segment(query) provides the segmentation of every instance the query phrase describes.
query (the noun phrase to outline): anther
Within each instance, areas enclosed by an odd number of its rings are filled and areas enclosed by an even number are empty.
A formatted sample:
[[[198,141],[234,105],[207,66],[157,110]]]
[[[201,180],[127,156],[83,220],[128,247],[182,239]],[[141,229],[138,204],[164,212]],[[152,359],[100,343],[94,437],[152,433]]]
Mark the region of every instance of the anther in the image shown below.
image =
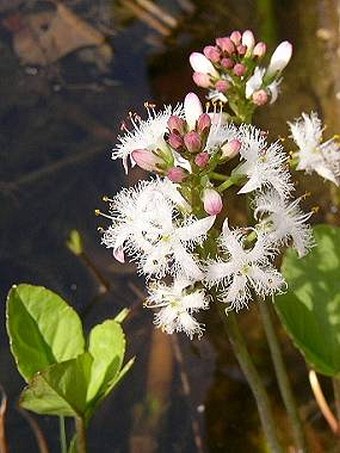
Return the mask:
[[[113,202],[114,200],[105,195],[102,197],[102,201],[107,202]]]
[[[318,213],[320,209],[320,207],[319,206],[315,206],[311,208],[311,210],[313,213],[314,214]]]
[[[95,209],[95,215],[97,216],[101,216],[109,219],[112,220],[113,218],[107,214],[104,213],[99,210],[100,209]]]

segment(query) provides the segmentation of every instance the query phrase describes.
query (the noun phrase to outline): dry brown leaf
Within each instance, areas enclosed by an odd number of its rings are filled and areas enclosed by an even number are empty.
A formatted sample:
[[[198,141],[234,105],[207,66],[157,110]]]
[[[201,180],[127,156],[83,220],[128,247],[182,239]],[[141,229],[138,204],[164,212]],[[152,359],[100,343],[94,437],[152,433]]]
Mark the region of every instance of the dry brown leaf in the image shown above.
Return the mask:
[[[25,26],[14,34],[14,48],[22,63],[30,65],[39,65],[44,66],[55,62],[66,55],[76,50],[88,47],[95,47],[108,64],[112,57],[112,49],[106,44],[104,35],[71,11],[68,7],[58,3],[55,10],[26,15],[23,19]]]

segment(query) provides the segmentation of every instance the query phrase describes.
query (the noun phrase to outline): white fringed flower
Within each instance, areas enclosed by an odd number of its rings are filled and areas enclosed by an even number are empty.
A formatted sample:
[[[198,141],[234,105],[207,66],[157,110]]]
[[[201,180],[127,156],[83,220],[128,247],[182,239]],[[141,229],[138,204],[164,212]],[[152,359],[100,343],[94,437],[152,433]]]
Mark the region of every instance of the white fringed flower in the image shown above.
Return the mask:
[[[297,156],[299,160],[297,170],[305,170],[308,174],[314,171],[324,178],[332,182],[338,186],[340,185],[340,146],[336,139],[333,138],[322,143],[322,136],[323,130],[322,123],[315,111],[308,114],[302,112],[302,116],[293,123],[288,123],[291,130],[291,136],[297,145],[299,149]]]
[[[254,205],[255,209],[254,214],[255,219],[262,219],[259,228],[267,230],[267,240],[280,245],[286,245],[290,238],[300,257],[304,256],[314,244],[311,227],[306,223],[311,216],[313,212],[303,213],[299,206],[300,198],[290,202],[285,201],[279,196],[277,192],[270,190],[257,196],[254,201]]]
[[[149,308],[158,308],[159,310],[155,315],[154,322],[156,326],[162,329],[166,333],[171,334],[175,332],[184,332],[192,339],[196,334],[201,337],[204,331],[204,325],[198,322],[192,315],[198,311],[208,309],[209,303],[203,289],[192,289],[192,282],[186,278],[181,277],[175,279],[172,285],[168,286],[163,283],[154,282],[150,285],[149,292],[149,296],[145,304]]]
[[[214,223],[215,217],[211,216],[198,220],[194,216],[188,215],[182,210],[183,217],[179,217],[179,208],[176,202],[181,196],[175,190],[176,185],[169,182],[156,181],[141,182],[137,187],[123,190],[114,197],[112,204],[112,224],[103,235],[102,242],[108,248],[112,248],[114,256],[120,261],[124,261],[124,252],[128,253],[137,263],[141,272],[148,277],[153,276],[162,277],[168,273],[175,274],[180,271],[189,277],[197,279],[202,278],[202,273],[192,252],[196,245],[201,243],[205,239],[207,232]]]
[[[282,198],[288,198],[294,187],[291,181],[291,176],[287,168],[286,169],[288,157],[279,142],[275,142],[268,146],[265,138],[260,130],[250,125],[243,125],[240,127],[241,137],[240,141],[242,145],[240,152],[241,157],[244,161],[237,170],[237,173],[246,175],[248,179],[247,183],[242,187],[238,193],[242,194],[265,188],[274,188]]]
[[[170,106],[165,106],[163,111],[156,112],[153,106],[146,105],[148,116],[146,120],[131,116],[130,120],[133,127],[132,131],[126,130],[125,134],[118,137],[119,142],[113,150],[112,155],[112,159],[122,159],[125,171],[128,172],[128,157],[130,159],[132,166],[136,165],[131,155],[134,150],[144,149],[152,151],[158,149],[167,151],[168,147],[164,139],[164,135],[167,131],[167,123],[170,117],[174,115],[184,118],[184,111],[182,105],[177,105],[174,109]]]
[[[268,242],[265,234],[261,232],[257,232],[257,239],[254,245],[248,249],[245,245],[246,233],[240,229],[230,230],[226,219],[223,226],[223,231],[219,241],[222,252],[227,258],[210,262],[206,269],[206,280],[209,286],[216,286],[221,288],[219,299],[229,304],[226,310],[234,310],[239,311],[242,307],[247,307],[252,298],[252,290],[261,298],[278,293],[285,284],[283,277],[272,265],[270,260],[275,254],[275,249],[273,249],[273,245]]]

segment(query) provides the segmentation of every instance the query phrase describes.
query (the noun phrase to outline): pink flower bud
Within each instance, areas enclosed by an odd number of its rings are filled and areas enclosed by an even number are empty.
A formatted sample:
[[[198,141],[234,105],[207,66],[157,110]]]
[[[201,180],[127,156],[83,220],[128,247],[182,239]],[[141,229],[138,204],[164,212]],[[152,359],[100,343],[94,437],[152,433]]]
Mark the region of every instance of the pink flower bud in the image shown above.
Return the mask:
[[[216,90],[223,93],[227,91],[230,87],[230,82],[225,80],[220,80],[216,82],[215,87]]]
[[[198,154],[197,155],[194,161],[197,166],[201,168],[204,168],[208,164],[210,157],[208,153],[206,152],[202,152]]]
[[[133,151],[132,150],[131,156],[138,166],[143,169],[149,171],[158,171],[157,164],[162,164],[163,162],[160,158],[150,151],[146,149],[138,149]]]
[[[234,67],[235,63],[234,62],[231,58],[223,58],[221,61],[221,65],[226,69],[230,69]]]
[[[248,30],[247,30],[242,34],[242,38],[241,42],[243,46],[246,46],[247,50],[247,54],[249,54],[250,55],[254,47],[255,43],[255,39],[253,34],[252,31]]]
[[[192,76],[194,83],[198,86],[204,88],[209,88],[211,85],[210,77],[209,75],[204,73],[194,72]]]
[[[241,147],[241,142],[237,139],[232,139],[224,145],[223,144],[222,151],[222,156],[225,158],[231,159],[236,156],[239,152]]]
[[[244,56],[245,55],[247,51],[247,47],[243,45],[239,45],[238,47],[237,45],[237,51],[240,56]]]
[[[222,198],[220,194],[215,190],[210,188],[204,190],[203,194],[203,198],[202,198],[204,206],[204,210],[210,215],[216,215],[220,213],[223,207]]]
[[[266,105],[269,99],[268,93],[265,90],[261,89],[262,90],[255,91],[252,96],[252,100],[255,105],[261,106]]]
[[[167,125],[171,133],[176,132],[177,132],[180,134],[184,134],[185,132],[185,121],[181,118],[177,116],[173,115],[168,119]]]
[[[203,50],[204,55],[211,61],[214,63],[215,63],[219,62],[220,58],[220,53],[218,49],[214,46],[205,46]]]
[[[220,37],[222,38],[217,38],[215,41],[217,45],[222,51],[227,53],[228,54],[233,54],[235,51],[235,46],[231,39],[228,37]]]
[[[170,133],[168,138],[167,141],[170,146],[177,151],[183,148],[184,144],[183,138],[179,135],[175,133]]]
[[[242,63],[238,63],[234,66],[233,71],[237,76],[243,76],[245,74],[246,70],[246,69],[245,65],[241,64]]]
[[[266,44],[263,42],[258,42],[255,46],[253,50],[253,55],[259,58],[261,58],[265,55],[266,51]]]
[[[187,149],[190,153],[196,153],[200,151],[202,144],[200,136],[196,131],[191,131],[184,135],[184,142]]]
[[[167,176],[172,182],[179,183],[183,181],[185,179],[186,175],[185,171],[183,168],[179,167],[173,167],[168,170]]]
[[[236,46],[240,44],[241,42],[242,35],[241,34],[239,31],[234,31],[230,34],[230,38],[231,40]]]
[[[209,132],[211,125],[211,120],[210,116],[206,113],[202,113],[204,114],[201,114],[197,121],[197,126],[196,131],[200,134],[206,134]]]
[[[290,60],[292,55],[292,45],[288,41],[284,41],[277,47],[272,55],[268,68],[267,67],[266,75],[270,76],[276,74],[274,73],[280,72],[286,67]]]

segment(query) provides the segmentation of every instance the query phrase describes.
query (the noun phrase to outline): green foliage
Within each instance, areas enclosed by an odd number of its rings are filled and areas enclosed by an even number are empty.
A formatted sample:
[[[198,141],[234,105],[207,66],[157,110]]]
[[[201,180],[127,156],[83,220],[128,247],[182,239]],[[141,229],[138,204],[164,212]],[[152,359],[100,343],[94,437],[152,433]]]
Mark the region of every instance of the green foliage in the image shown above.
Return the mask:
[[[295,343],[303,354],[307,362],[317,371],[326,375],[335,376],[340,374],[340,244],[340,228],[323,225],[319,225],[314,228],[315,239],[317,244],[305,258],[299,259],[294,251],[288,249],[283,259],[282,270],[289,286],[287,294],[278,297],[275,306],[284,325]]]
[[[91,417],[98,405],[116,385],[132,365],[132,359],[122,368],[126,345],[125,336],[120,324],[115,320],[108,320],[94,327],[90,333],[87,349],[85,345],[85,340],[80,319],[74,310],[58,296],[45,288],[22,284],[12,288],[9,293],[7,303],[7,327],[13,354],[20,372],[29,384],[20,397],[20,404],[25,408],[41,414],[79,417],[87,422]]]
[[[27,383],[38,372],[53,364],[69,360],[84,352],[85,342],[80,319],[75,311],[58,295],[43,287],[22,284],[18,286],[13,286],[8,295],[7,304],[7,327],[10,340],[11,349],[16,361],[19,371]]]

